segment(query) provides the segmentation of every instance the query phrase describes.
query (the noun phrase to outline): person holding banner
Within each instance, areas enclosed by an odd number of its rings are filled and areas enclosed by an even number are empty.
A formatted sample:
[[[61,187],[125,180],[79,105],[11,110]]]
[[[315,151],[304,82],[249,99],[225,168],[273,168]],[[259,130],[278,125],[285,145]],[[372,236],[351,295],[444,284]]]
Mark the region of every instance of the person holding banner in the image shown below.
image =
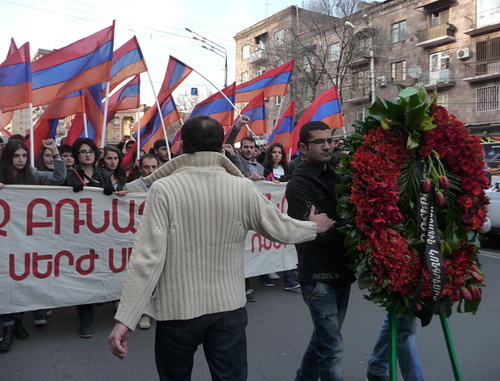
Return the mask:
[[[28,158],[28,150],[23,141],[11,138],[5,146],[2,154],[0,157],[0,190],[6,184],[45,185],[60,185],[64,182],[66,175],[66,163],[59,153],[56,143],[53,139],[42,140],[43,152],[50,152],[54,165],[54,171],[40,171],[30,166]],[[0,341],[0,352],[9,351],[14,337],[18,339],[26,339],[29,335],[22,324],[23,312],[4,315],[0,318],[3,329],[3,335]],[[33,312],[35,325],[43,325],[47,324],[47,314],[49,310],[38,310]]]
[[[120,150],[115,147],[111,146],[105,146],[103,156],[98,165],[103,168],[109,172],[114,191],[122,191],[127,182],[127,175],[125,170],[122,166],[122,160],[123,156]]]
[[[194,355],[199,345],[203,345],[205,354],[213,379],[239,381],[247,379],[247,364],[245,328],[247,324],[246,301],[244,286],[244,243],[248,231],[253,230],[270,240],[284,243],[301,242],[314,239],[317,235],[330,229],[334,222],[324,214],[316,215],[313,207],[309,221],[297,221],[283,214],[222,154],[224,131],[222,125],[213,118],[200,115],[189,119],[182,127],[181,144],[181,155],[164,165],[146,179],[152,185],[147,197],[145,209],[129,263],[127,276],[119,307],[115,316],[117,322],[108,339],[112,353],[121,359],[126,359],[128,340],[147,304],[153,299],[157,318],[155,346],[156,365],[161,380],[190,380]]]

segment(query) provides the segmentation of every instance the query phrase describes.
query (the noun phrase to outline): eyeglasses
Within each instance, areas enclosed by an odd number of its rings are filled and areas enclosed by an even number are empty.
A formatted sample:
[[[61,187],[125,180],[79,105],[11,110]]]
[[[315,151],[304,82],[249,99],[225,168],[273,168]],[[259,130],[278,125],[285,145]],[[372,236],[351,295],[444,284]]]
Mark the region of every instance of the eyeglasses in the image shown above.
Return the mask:
[[[308,141],[306,142],[309,143],[314,143],[316,146],[321,147],[326,143],[331,146],[333,144],[334,140],[333,138],[323,139],[319,138],[314,140]]]
[[[88,150],[81,150],[77,152],[82,155],[87,155],[87,154],[89,155],[94,154],[94,150],[90,149],[91,150],[86,151]]]

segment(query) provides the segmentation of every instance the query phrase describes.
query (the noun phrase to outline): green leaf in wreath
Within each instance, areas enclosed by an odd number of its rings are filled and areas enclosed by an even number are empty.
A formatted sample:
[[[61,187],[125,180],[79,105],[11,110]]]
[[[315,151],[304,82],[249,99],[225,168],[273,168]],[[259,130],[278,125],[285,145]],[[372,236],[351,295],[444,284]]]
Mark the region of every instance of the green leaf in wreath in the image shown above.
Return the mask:
[[[381,126],[386,130],[390,130],[391,128],[390,124],[391,122],[387,117],[383,117],[381,121]]]
[[[412,87],[407,87],[401,90],[400,91],[399,96],[403,98],[407,98],[412,96],[413,95],[418,94],[418,90]]]
[[[371,116],[380,115],[385,116],[387,113],[387,108],[384,101],[383,101],[379,98],[376,99],[376,100],[368,110]]]
[[[408,136],[406,147],[408,150],[416,148],[419,146],[420,135],[417,131],[413,131],[413,133],[412,134]]]

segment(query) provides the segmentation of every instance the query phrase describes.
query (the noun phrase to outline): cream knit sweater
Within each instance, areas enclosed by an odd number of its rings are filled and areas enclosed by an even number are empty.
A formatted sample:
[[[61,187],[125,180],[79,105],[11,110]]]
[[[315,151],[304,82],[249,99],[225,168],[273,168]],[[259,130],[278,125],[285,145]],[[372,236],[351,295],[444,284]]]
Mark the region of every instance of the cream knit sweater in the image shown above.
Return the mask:
[[[201,152],[193,154],[184,154],[167,163],[145,180],[154,182],[148,194],[146,205],[131,257],[123,293],[115,318],[133,330],[149,302],[153,297],[157,320],[191,319],[202,315],[232,310],[242,307],[246,301],[244,286],[244,241],[249,230],[254,230],[271,240],[283,243],[296,243],[312,240],[316,237],[316,224],[312,222],[295,220],[279,212],[239,170],[223,155],[213,152]]]

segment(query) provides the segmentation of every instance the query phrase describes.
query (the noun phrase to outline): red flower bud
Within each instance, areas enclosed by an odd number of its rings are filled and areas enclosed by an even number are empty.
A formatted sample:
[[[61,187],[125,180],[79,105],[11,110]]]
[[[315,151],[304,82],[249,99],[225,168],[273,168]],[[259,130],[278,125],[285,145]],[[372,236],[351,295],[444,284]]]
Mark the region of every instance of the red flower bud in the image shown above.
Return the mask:
[[[461,293],[463,298],[468,302],[472,301],[472,296],[470,292],[467,288],[466,289],[465,287],[461,289]]]
[[[477,282],[480,283],[484,281],[484,278],[478,273],[474,271],[472,271],[471,274],[472,278]]]
[[[449,179],[445,176],[440,176],[438,180],[439,182],[440,188],[444,190],[448,190],[450,186]]]
[[[431,189],[432,184],[430,180],[424,180],[422,184],[422,192],[425,193],[429,193],[429,192]]]
[[[441,192],[437,192],[436,195],[436,202],[439,207],[444,207],[446,202],[444,194]]]

